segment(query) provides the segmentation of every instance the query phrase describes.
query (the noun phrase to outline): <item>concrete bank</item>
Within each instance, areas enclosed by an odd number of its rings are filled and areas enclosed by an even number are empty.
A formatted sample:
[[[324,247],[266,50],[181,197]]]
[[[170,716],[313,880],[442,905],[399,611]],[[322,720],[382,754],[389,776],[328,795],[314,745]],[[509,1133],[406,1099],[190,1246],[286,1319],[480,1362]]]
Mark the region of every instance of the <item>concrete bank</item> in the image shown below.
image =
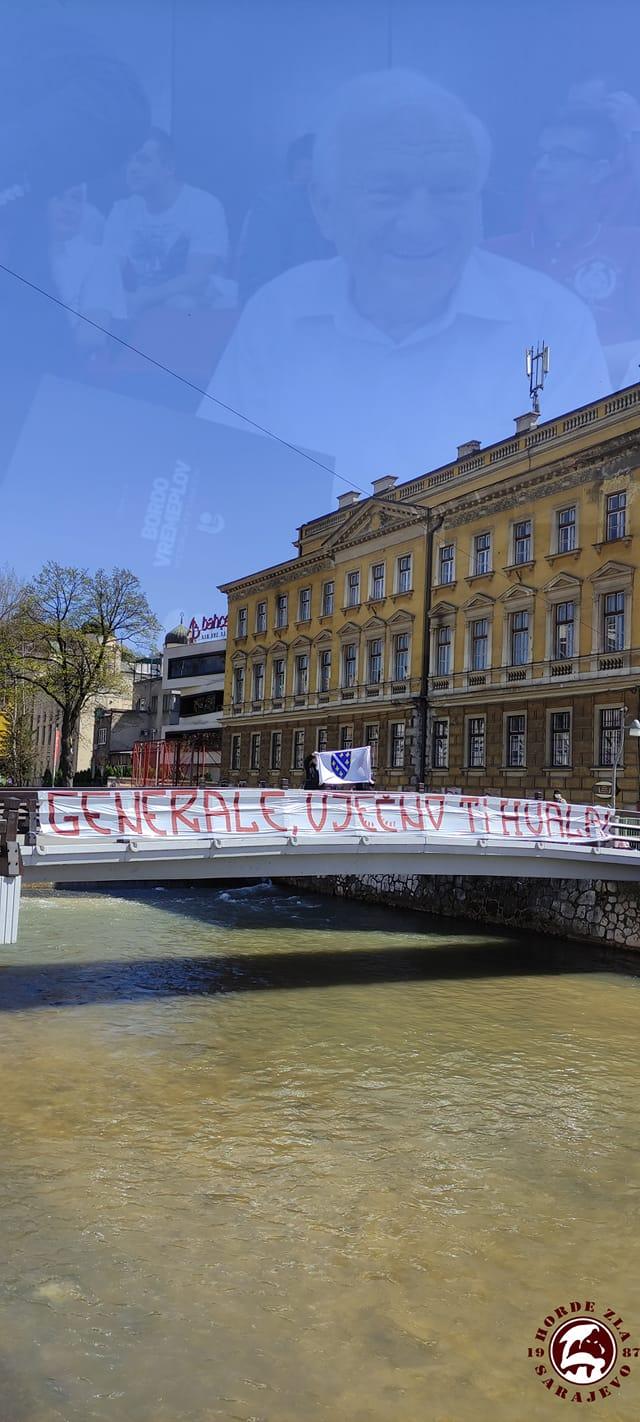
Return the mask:
[[[610,943],[627,948],[640,950],[640,854],[638,860],[638,884],[598,880],[589,881],[525,879],[403,876],[398,875],[291,879],[286,881],[311,893],[321,893],[392,907],[402,907],[447,917],[464,918],[488,924],[527,929],[559,937]]]

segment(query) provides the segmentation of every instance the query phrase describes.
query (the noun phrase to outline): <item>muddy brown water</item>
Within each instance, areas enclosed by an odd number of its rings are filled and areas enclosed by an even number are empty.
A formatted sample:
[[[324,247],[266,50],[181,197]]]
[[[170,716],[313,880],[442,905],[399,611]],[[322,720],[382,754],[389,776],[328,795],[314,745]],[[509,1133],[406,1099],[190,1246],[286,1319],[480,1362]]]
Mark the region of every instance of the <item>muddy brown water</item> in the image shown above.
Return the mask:
[[[640,1343],[638,1068],[640,962],[455,923],[257,886],[216,891],[179,886],[103,893],[35,890],[25,895],[19,945],[0,950],[1,1080],[0,1418],[2,1422],[394,1422],[539,1422],[577,1410],[544,1392],[526,1352],[545,1313],[568,1300],[603,1299],[628,1320]],[[593,1413],[623,1422],[640,1416],[640,1358],[618,1394],[593,1406]]]

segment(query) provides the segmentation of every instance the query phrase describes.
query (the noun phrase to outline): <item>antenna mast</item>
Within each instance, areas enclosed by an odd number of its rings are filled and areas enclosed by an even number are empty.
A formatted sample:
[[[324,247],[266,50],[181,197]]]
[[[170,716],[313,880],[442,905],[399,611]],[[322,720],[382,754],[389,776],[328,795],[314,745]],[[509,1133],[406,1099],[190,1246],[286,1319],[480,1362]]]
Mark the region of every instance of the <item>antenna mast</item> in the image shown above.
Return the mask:
[[[540,395],[544,387],[544,382],[549,370],[549,347],[544,343],[538,342],[537,348],[531,347],[525,351],[526,373],[529,378],[530,397],[532,402],[532,409],[535,415],[540,415]]]

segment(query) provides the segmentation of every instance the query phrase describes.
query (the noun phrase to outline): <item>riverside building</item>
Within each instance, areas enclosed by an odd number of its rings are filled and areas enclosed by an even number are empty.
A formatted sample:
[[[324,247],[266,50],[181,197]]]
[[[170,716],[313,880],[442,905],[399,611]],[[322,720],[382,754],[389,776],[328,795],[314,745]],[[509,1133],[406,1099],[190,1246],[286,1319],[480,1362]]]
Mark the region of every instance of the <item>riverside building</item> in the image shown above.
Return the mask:
[[[623,741],[625,722],[640,713],[640,610],[637,580],[640,531],[640,386],[635,386],[544,424],[531,414],[517,418],[514,436],[484,449],[469,439],[451,464],[399,486],[393,476],[375,481],[370,495],[342,494],[337,509],[299,528],[296,558],[222,585],[228,599],[227,659],[223,719],[222,778],[233,784],[299,785],[309,751],[369,743],[379,787],[423,786],[491,794],[562,795],[575,802],[606,795],[616,761],[620,805],[640,802],[639,768],[633,742]]]

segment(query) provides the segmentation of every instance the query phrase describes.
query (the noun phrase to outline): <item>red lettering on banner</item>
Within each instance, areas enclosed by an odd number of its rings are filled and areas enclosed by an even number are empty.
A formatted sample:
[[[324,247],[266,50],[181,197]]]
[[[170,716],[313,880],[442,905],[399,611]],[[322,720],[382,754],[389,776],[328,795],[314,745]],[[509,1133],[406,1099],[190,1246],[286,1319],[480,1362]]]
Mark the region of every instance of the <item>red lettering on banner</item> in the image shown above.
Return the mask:
[[[79,825],[79,819],[77,815],[65,815],[63,823],[71,822],[71,828],[65,829],[59,827],[56,817],[56,804],[59,798],[57,794],[53,792],[48,792],[47,798],[48,810],[48,820],[51,827],[55,833],[61,836],[69,836],[73,837],[78,836],[80,832]],[[77,796],[73,796],[76,806],[78,802]]]
[[[552,832],[552,820],[554,820],[560,834],[554,837],[564,839],[564,819],[562,809],[559,804],[552,802],[546,802],[544,806],[548,838],[553,839],[554,835]]]
[[[524,805],[524,818],[525,824],[530,833],[535,837],[539,837],[543,831],[543,807],[542,802],[534,802],[536,808],[538,813],[538,819],[537,824],[532,824],[530,811],[533,807],[530,802],[526,801]]]
[[[394,803],[392,795],[376,795],[375,803],[376,813],[376,817],[381,829],[386,832],[397,832],[397,827],[384,820],[380,812],[381,806]]]
[[[605,810],[597,807],[588,806],[585,810],[585,831],[587,838],[598,837],[608,831],[612,813],[610,809]]]
[[[486,803],[486,800],[479,797],[465,796],[460,797],[460,807],[467,809],[470,833],[479,833],[478,827],[475,822],[474,815],[476,811],[484,820],[484,824],[480,830],[485,833],[490,833],[490,826]],[[501,802],[501,805],[506,802]]]
[[[258,833],[258,824],[254,819],[250,824],[242,825],[241,818],[240,791],[235,791],[233,804],[235,829],[237,833],[241,834],[245,833],[250,834]]]
[[[140,797],[137,790],[132,791],[133,801],[133,809],[136,817],[134,821],[129,818],[123,807],[121,794],[118,790],[114,790],[114,802],[118,817],[117,826],[118,834],[124,834],[128,829],[139,835],[143,833]]]
[[[343,798],[339,803],[344,803],[346,812],[344,821],[340,823],[333,821],[331,827],[334,832],[341,832],[347,829],[351,822],[353,811],[352,799],[350,794],[345,794]]]
[[[191,818],[185,813],[198,801],[198,791],[180,792],[172,789],[170,802],[171,812],[171,826],[173,834],[179,834],[178,825],[184,825],[195,833],[200,833],[202,829],[198,817]],[[180,800],[183,795],[184,803],[180,807]]]
[[[399,799],[400,817],[401,826],[402,830],[415,830],[424,831],[424,817],[419,795],[415,795],[415,807],[417,811],[417,818],[413,819],[406,808],[405,799],[405,795],[401,794]]]
[[[520,804],[519,800],[511,801],[513,800],[500,800],[500,808],[502,832],[505,837],[510,837],[509,828],[509,824],[512,824],[515,832],[514,837],[522,837],[522,831],[519,818]]]
[[[276,821],[267,803],[269,799],[282,799],[285,795],[285,791],[281,789],[263,789],[260,794],[259,802],[260,810],[267,825],[274,830],[281,833],[287,833],[287,826]]]
[[[357,794],[354,798],[355,810],[365,831],[376,833],[376,825],[373,823],[367,820],[365,811],[360,803],[360,798]]]
[[[225,821],[225,828],[227,832],[231,832],[231,824],[228,806],[222,794],[215,790],[209,789],[205,789],[203,793],[203,807],[207,832],[211,832],[214,828],[212,821],[217,816],[223,816]],[[210,808],[211,801],[217,804],[217,808]]]
[[[142,813],[146,823],[153,834],[166,838],[167,831],[157,826],[154,820],[154,814],[157,814],[162,807],[158,807],[158,810],[149,809],[149,800],[152,796],[161,797],[164,806],[166,803],[166,792],[163,790],[143,790],[141,798],[142,800]]]
[[[572,828],[571,821],[572,811],[573,807],[569,804],[566,809],[565,824],[565,831],[567,839],[584,839],[584,829],[579,826]]]
[[[433,796],[427,795],[424,800],[425,807],[430,821],[433,828],[437,833],[440,829],[443,821],[445,809],[445,796],[441,795]],[[437,807],[436,817],[434,818],[431,806],[433,801]]]
[[[91,829],[100,834],[111,837],[111,828],[104,828],[97,823],[96,812],[92,812],[89,806],[89,792],[86,791],[81,794],[81,809],[87,823]]]
[[[321,833],[325,826],[328,814],[327,796],[326,792],[321,794],[320,799],[320,814],[317,822],[314,816],[314,806],[316,802],[314,792],[308,792],[306,798],[306,808],[308,821],[312,829],[317,833]]]

